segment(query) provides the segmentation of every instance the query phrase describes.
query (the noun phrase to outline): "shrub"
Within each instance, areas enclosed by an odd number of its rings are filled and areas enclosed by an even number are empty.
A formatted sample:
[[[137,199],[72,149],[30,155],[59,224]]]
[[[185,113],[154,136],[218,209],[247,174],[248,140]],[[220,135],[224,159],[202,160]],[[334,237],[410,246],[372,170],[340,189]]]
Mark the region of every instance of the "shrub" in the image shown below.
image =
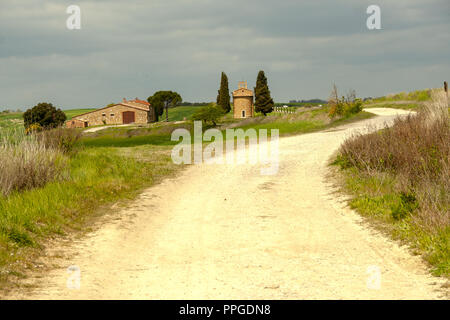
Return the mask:
[[[56,108],[50,103],[39,103],[39,104],[28,110],[23,114],[25,128],[29,128],[32,124],[39,124],[39,126],[46,129],[49,128],[55,128],[65,123],[66,117],[65,113],[61,110]]]
[[[211,104],[209,105],[201,108],[193,114],[192,119],[195,120],[202,121],[205,123],[210,122],[215,126],[218,121],[218,119],[224,115],[224,112],[222,108],[215,104]]]
[[[347,116],[352,114],[356,114],[362,111],[362,100],[358,99],[356,99],[352,102],[348,103],[346,103],[346,106],[344,108],[344,116]]]
[[[414,194],[410,193],[401,192],[400,195],[400,202],[393,208],[392,209],[392,217],[396,220],[400,220],[406,218],[408,215],[413,213],[418,207],[418,203],[416,198]]]
[[[42,131],[43,128],[38,124],[40,123],[33,123],[25,129],[25,132],[27,135],[30,134]]]
[[[363,104],[361,99],[356,99],[356,94],[354,90],[350,90],[346,99],[346,97],[339,98],[336,86],[334,84],[333,87],[328,104],[329,104],[329,118],[340,117],[348,117],[353,114],[356,114],[362,111],[362,104]]]

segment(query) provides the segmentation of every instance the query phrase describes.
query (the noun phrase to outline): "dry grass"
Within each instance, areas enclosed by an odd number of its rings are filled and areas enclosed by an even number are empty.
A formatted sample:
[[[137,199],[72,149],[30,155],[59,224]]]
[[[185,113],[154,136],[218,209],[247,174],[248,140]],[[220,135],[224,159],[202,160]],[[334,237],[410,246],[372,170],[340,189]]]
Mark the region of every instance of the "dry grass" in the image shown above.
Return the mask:
[[[49,182],[62,179],[67,176],[67,158],[63,154],[71,151],[79,137],[76,132],[60,128],[28,136],[19,130],[11,131],[7,134],[0,137],[0,194],[6,196],[16,191],[21,191],[43,186]]]
[[[422,201],[423,209],[431,216],[425,220],[439,221],[447,225],[450,217],[444,212],[449,209],[450,185],[450,128],[445,94],[437,91],[433,96],[433,100],[422,110],[416,115],[396,119],[394,125],[379,132],[366,135],[359,134],[347,140],[341,148],[341,154],[349,164],[367,172],[386,172],[394,174],[399,178],[402,193],[413,193],[420,197]]]
[[[37,134],[37,139],[48,149],[55,149],[60,151],[66,154],[73,151],[77,143],[81,137],[81,131],[74,129],[60,127],[50,130],[46,130]]]
[[[433,91],[432,100],[426,103],[424,108],[414,115],[403,118],[397,118],[393,126],[371,134],[358,134],[346,140],[340,150],[337,162],[344,168],[355,169],[359,172],[358,178],[352,180],[353,190],[360,190],[357,198],[354,202],[364,210],[373,212],[375,216],[383,212],[389,212],[392,223],[398,223],[401,229],[416,233],[407,237],[418,239],[425,252],[432,256],[438,257],[432,263],[440,266],[442,274],[448,273],[449,261],[450,199],[450,126],[447,99],[443,91]],[[375,189],[370,185],[376,183],[378,192],[371,194],[361,190]],[[389,180],[395,181],[389,188],[385,188],[383,184]],[[387,203],[392,207],[387,211],[380,208]],[[361,183],[371,188],[361,187]],[[388,180],[379,178],[388,176]]]

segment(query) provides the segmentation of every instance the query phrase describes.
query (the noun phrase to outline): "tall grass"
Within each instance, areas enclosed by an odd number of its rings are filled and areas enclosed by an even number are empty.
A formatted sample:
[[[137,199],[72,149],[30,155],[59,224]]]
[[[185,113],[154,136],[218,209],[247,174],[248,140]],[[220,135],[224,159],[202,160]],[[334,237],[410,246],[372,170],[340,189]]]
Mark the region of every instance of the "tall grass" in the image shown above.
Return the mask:
[[[447,99],[443,91],[437,91],[432,94],[432,100],[416,115],[396,119],[393,126],[371,134],[358,134],[346,140],[341,147],[337,162],[344,168],[355,168],[357,173],[348,181],[356,196],[353,202],[354,206],[370,214],[381,217],[383,212],[389,216],[383,218],[397,227],[396,233],[410,240],[425,253],[429,261],[436,266],[440,274],[450,274],[450,251],[449,247],[450,219],[450,128]]]
[[[12,131],[0,137],[0,194],[6,196],[15,191],[20,191],[40,187],[51,181],[58,180],[64,178],[67,160],[59,149],[47,147],[43,141],[36,136],[27,136],[21,131]]]
[[[44,145],[46,149],[51,149],[58,150],[66,154],[71,153],[75,148],[77,144],[81,137],[81,132],[76,129],[59,127],[51,130],[47,130],[37,133],[37,139],[39,143]]]

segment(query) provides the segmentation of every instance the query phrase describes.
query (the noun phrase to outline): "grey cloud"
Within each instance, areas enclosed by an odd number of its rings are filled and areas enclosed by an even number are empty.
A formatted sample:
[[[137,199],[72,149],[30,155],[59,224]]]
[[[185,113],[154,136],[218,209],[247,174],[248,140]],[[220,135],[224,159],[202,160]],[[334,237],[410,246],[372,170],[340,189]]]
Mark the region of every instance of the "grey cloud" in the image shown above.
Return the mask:
[[[326,97],[332,81],[342,83],[343,88],[352,86],[362,95],[380,95],[384,93],[438,85],[450,69],[447,58],[450,52],[448,29],[449,4],[443,0],[420,1],[416,0],[378,1],[382,11],[382,31],[368,31],[365,26],[365,10],[372,1],[300,1],[288,0],[280,1],[258,0],[238,1],[186,0],[118,1],[76,1],[82,9],[82,30],[70,31],[65,28],[65,8],[74,1],[2,0],[0,7],[0,84],[4,107],[24,107],[43,100],[53,101],[63,107],[100,106],[125,96],[145,98],[156,90],[169,88],[179,91],[185,100],[207,101],[215,99],[220,73],[223,69],[229,76],[232,89],[241,78],[254,83],[258,69],[266,69],[273,96],[279,101],[294,98]]]

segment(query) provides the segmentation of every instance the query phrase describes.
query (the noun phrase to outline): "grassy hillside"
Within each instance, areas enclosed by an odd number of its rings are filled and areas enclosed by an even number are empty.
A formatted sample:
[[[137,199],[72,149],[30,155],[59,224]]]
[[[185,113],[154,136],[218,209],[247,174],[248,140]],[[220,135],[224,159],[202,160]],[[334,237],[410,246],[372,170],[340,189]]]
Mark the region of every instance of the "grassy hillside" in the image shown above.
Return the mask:
[[[196,110],[198,110],[199,106],[177,106],[179,107],[171,108],[169,110],[169,121],[180,121],[184,120],[185,117],[187,119],[185,120],[190,120],[192,115],[194,114]],[[160,121],[165,121],[166,117],[165,113],[160,117]]]
[[[12,113],[0,113],[0,130],[11,129],[18,128],[23,126],[23,122],[22,113],[10,112]]]
[[[84,109],[80,109],[64,110],[62,111],[66,114],[67,120],[69,120],[78,115],[88,112],[96,110],[95,108],[86,108]]]
[[[364,101],[364,108],[394,108],[408,110],[418,110],[428,101],[430,101],[432,92],[440,89],[428,89],[415,91],[409,93],[403,92],[389,95],[368,100]]]
[[[416,101],[420,102],[427,101],[431,99],[431,91],[434,89],[426,89],[424,90],[420,90],[409,92],[402,92],[394,94],[390,94],[385,96],[372,99],[372,102],[386,102],[407,101]]]

